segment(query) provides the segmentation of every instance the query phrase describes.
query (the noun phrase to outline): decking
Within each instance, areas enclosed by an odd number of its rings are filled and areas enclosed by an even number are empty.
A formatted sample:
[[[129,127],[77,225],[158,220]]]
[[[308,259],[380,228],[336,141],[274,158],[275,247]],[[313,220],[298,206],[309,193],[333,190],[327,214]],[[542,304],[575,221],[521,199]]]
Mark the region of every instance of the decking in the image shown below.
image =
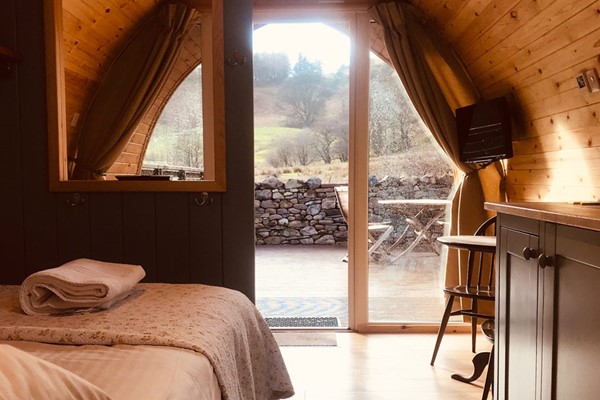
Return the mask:
[[[258,308],[265,317],[309,317],[334,316],[339,318],[341,326],[347,326],[348,322],[347,296],[348,292],[348,264],[342,261],[347,249],[342,246],[315,245],[311,246],[304,245],[272,246],[264,245],[256,247],[256,298]],[[374,322],[431,322],[438,323],[443,313],[443,297],[442,292],[443,274],[440,262],[440,256],[433,252],[418,252],[414,251],[390,265],[384,263],[380,264],[372,262],[369,267],[370,320]]]

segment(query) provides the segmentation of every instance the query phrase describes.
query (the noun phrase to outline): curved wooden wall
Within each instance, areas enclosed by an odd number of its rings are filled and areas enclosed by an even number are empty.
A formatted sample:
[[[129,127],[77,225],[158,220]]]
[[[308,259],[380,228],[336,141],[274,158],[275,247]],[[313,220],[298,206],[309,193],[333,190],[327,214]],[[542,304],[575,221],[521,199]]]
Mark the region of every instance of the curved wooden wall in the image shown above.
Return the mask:
[[[434,21],[460,57],[484,98],[507,96],[518,115],[513,158],[507,162],[508,173],[507,190],[511,201],[535,201],[600,199],[600,95],[577,88],[575,77],[584,70],[595,68],[600,71],[600,0],[499,0],[493,1],[469,0],[409,0]],[[69,142],[74,141],[77,134],[77,114],[81,117],[106,68],[130,34],[157,4],[159,0],[112,0],[109,8],[96,0],[64,0],[65,59]],[[183,75],[173,78],[173,86],[166,89],[163,100],[144,121],[124,153],[111,171],[117,173],[136,173],[148,142],[148,135],[166,99],[176,85],[201,58],[193,40],[178,71]],[[374,1],[357,0],[328,4],[316,1],[280,0],[255,0],[254,9],[319,8],[346,10],[367,9]],[[378,30],[374,29],[372,48],[385,59],[387,55]]]
[[[414,4],[425,11],[440,27],[464,63],[484,98],[507,95],[518,115],[518,130],[514,144],[515,157],[507,161],[508,170],[507,189],[510,201],[567,201],[600,198],[600,92],[594,93],[577,88],[576,76],[585,70],[594,68],[600,72],[600,0],[514,0],[492,1],[466,0],[461,1],[413,0]]]
[[[96,0],[63,0],[63,29],[67,134],[69,149],[73,149],[88,107],[105,73],[121,49],[163,0],[116,0],[109,2],[103,2]],[[107,174],[134,174],[139,173],[151,131],[168,99],[179,84],[202,60],[201,47],[201,29],[197,25],[186,39],[178,61],[168,81],[157,101],[141,122],[126,148]],[[208,9],[206,2],[197,1],[197,6],[202,10]]]

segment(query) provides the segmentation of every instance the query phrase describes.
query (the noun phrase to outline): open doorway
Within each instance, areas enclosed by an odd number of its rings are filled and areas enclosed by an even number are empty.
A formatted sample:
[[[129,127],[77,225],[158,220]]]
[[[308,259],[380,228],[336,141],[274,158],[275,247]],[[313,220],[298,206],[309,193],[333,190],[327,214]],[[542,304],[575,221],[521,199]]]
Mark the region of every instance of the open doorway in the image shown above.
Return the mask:
[[[449,215],[449,199],[453,191],[454,171],[413,108],[394,69],[386,60],[385,50],[373,51],[373,26],[364,15],[349,29],[350,23],[316,24],[265,24],[255,30],[254,44],[255,92],[256,262],[256,296],[258,308],[266,318],[293,318],[286,327],[314,327],[298,325],[308,319],[331,318],[338,321],[338,327],[366,327],[370,323],[382,325],[415,324],[436,325],[443,311],[444,252],[435,243],[435,237],[445,232]],[[394,228],[375,254],[367,254],[369,224],[386,224]],[[344,221],[335,198],[334,187],[349,186],[350,209],[355,205],[351,227]],[[325,59],[343,48],[347,49],[348,65],[341,62],[326,68]],[[297,51],[293,41],[282,29],[300,29],[297,41],[307,47]],[[341,37],[342,42],[328,46],[323,28]],[[310,54],[316,50],[324,52],[323,60]],[[352,45],[349,36],[356,38]]]
[[[335,201],[334,187],[348,184],[348,117],[350,41],[346,33],[322,23],[272,23],[256,28],[254,34],[254,50],[256,233],[256,305],[272,327],[289,328],[348,328],[348,264],[343,261],[347,251],[348,230]]]

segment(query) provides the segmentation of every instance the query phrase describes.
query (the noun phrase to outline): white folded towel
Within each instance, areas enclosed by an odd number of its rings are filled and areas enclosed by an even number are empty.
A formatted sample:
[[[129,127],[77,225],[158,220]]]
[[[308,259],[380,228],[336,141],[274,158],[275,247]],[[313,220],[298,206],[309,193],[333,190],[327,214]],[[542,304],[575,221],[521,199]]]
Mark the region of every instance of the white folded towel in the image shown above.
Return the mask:
[[[24,312],[30,315],[47,315],[106,309],[118,301],[128,296],[133,288],[145,275],[144,269],[138,265],[121,264],[104,262],[83,258],[68,262],[58,267],[37,272],[32,274],[25,279],[20,288],[20,303]]]

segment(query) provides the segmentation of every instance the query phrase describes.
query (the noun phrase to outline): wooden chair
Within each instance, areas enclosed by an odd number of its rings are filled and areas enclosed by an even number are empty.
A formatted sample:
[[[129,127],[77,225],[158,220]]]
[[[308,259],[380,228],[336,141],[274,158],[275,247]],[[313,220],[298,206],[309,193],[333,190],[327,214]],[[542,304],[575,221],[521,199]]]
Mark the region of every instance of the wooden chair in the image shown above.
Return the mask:
[[[463,315],[471,317],[472,352],[476,352],[477,319],[493,319],[494,315],[478,312],[478,301],[495,302],[494,275],[494,258],[496,250],[496,236],[486,236],[486,231],[490,228],[495,227],[496,217],[494,216],[483,223],[476,231],[474,235],[441,236],[436,239],[446,246],[468,251],[467,271],[466,284],[452,287],[446,287],[444,291],[448,298],[444,313],[441,321],[431,363],[433,366],[450,316]],[[452,310],[455,297],[471,299],[471,307]],[[477,268],[474,267],[477,260]]]
[[[381,247],[384,241],[389,237],[393,230],[393,226],[385,223],[369,223],[368,227],[369,247],[368,252],[369,256],[376,254],[385,257],[389,257],[389,253]],[[347,225],[349,222],[349,211],[348,188],[347,186],[341,186],[339,187],[334,187],[334,190],[339,208],[343,218]],[[347,254],[342,261],[347,262]]]

